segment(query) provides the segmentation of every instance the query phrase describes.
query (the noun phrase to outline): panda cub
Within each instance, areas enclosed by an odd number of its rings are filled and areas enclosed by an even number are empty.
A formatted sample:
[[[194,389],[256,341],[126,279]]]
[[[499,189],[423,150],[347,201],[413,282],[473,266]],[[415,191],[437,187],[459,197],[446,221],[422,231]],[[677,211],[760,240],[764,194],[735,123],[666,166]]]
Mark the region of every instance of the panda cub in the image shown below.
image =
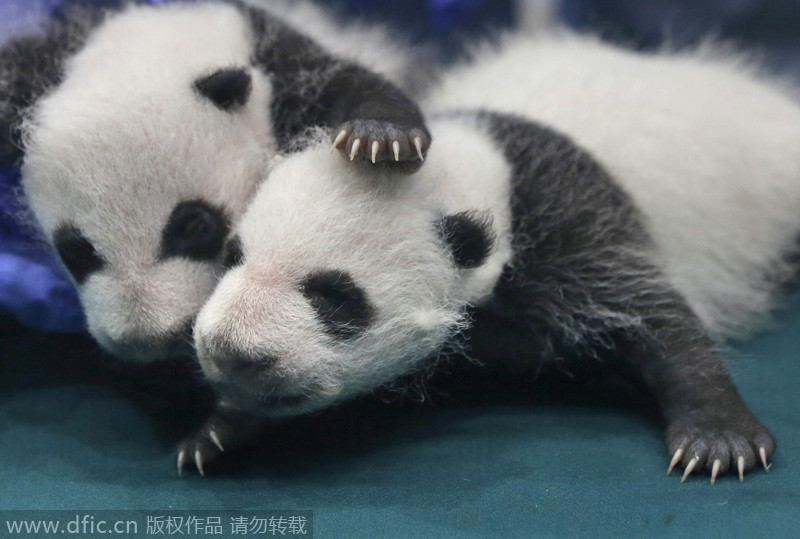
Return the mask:
[[[488,362],[533,362],[618,355],[639,373],[662,407],[673,466],[684,465],[684,479],[695,470],[709,470],[712,481],[731,468],[741,476],[760,460],[766,466],[776,447],[771,435],[742,402],[717,353],[707,328],[662,270],[665,253],[650,234],[646,220],[629,197],[591,157],[562,135],[520,117],[495,113],[462,111],[444,115],[430,121],[438,142],[430,152],[425,167],[412,177],[376,179],[328,156],[325,143],[281,161],[261,187],[227,248],[232,266],[198,316],[195,331],[196,349],[204,374],[222,398],[223,406],[199,433],[185,441],[179,453],[179,469],[191,460],[199,467],[245,436],[237,424],[245,411],[253,416],[278,417],[310,413],[375,389],[412,371],[450,345],[460,346],[466,355]],[[678,189],[665,204],[678,203],[685,194]]]
[[[276,154],[294,149],[292,140],[312,125],[330,128],[335,145],[355,167],[389,168],[408,173],[418,168],[431,140],[418,107],[389,81],[352,61],[334,56],[257,2],[219,1],[148,4],[127,2],[108,10],[86,8],[78,1],[69,4],[43,35],[16,38],[0,48],[0,159],[4,165],[21,164],[23,191],[48,240],[54,245],[76,285],[87,316],[88,330],[102,347],[118,357],[142,362],[158,360],[182,353],[198,310],[213,289],[222,268],[222,250],[231,225],[238,219]],[[323,33],[335,27],[321,13],[283,6],[279,11],[293,21],[302,13],[318,13],[311,27]],[[341,50],[352,46],[363,32],[342,37]],[[384,63],[398,75],[402,62],[392,58]],[[378,37],[359,46],[381,50]],[[350,57],[378,58],[354,49]]]

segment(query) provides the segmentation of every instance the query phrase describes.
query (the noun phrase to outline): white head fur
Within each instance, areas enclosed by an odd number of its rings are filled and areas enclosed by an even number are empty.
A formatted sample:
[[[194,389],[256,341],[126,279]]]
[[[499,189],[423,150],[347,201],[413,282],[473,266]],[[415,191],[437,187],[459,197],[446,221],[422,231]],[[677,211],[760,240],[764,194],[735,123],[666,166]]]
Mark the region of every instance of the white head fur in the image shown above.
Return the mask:
[[[225,229],[239,218],[277,151],[270,114],[271,82],[261,70],[251,67],[255,39],[249,22],[237,7],[219,1],[130,7],[109,16],[91,32],[86,43],[64,65],[62,80],[28,111],[23,128],[25,154],[22,172],[24,192],[50,241],[65,225],[88,241],[82,249],[92,250],[104,264],[85,278],[75,278],[92,336],[115,356],[146,362],[168,357],[185,338],[199,308],[211,293],[221,272],[221,251],[199,260],[184,256],[162,256],[164,230],[178,204],[198,200],[221,214]],[[342,56],[367,61],[366,65],[399,77],[404,64],[401,55],[389,53],[388,39],[377,30],[351,29],[347,39],[336,41],[337,29],[328,15],[304,2],[268,2],[254,0],[250,3],[296,22],[306,15],[312,36],[337,45]],[[242,101],[227,109],[197,89],[196,82],[223,70],[235,70],[246,79],[246,91],[237,97]],[[370,40],[371,57],[346,48],[357,38]]]
[[[101,25],[78,54],[68,61],[62,83],[38,103],[24,126],[26,153],[22,173],[25,192],[46,234],[51,237],[62,224],[73,225],[89,240],[106,265],[78,287],[90,331],[104,347],[118,355],[146,361],[168,356],[179,332],[185,329],[215,285],[219,261],[193,261],[179,257],[158,261],[162,232],[176,204],[199,199],[219,208],[230,220],[239,216],[263,174],[265,162],[270,156],[269,86],[264,76],[248,68],[253,83],[247,103],[235,111],[222,110],[196,91],[193,83],[221,68],[248,66],[251,49],[247,24],[236,9],[222,4],[171,5],[160,9],[130,8]]]
[[[326,143],[280,161],[263,185],[235,232],[242,245],[243,263],[227,273],[199,315],[195,329],[196,348],[204,373],[227,401],[251,411],[272,415],[294,414],[312,411],[383,385],[414,369],[420,361],[432,355],[462,326],[465,304],[487,297],[510,255],[510,240],[504,232],[497,236],[492,252],[479,268],[457,268],[439,232],[439,218],[466,210],[482,212],[492,221],[495,231],[509,231],[508,167],[486,136],[455,126],[436,126],[443,143],[433,146],[420,173],[406,177],[375,177],[331,155]],[[338,273],[362,292],[368,305],[369,319],[363,328],[354,328],[353,335],[333,335],[313,306],[314,296],[303,289],[310,276]],[[445,154],[459,150],[470,157],[458,166],[445,168]]]

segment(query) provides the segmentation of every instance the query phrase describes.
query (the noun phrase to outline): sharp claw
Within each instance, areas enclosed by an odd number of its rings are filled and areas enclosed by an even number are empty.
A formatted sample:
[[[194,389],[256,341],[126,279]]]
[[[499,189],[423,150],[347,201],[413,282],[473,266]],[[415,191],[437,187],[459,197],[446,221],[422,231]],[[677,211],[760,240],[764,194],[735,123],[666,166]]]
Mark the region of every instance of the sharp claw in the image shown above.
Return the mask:
[[[711,484],[714,485],[721,466],[721,462],[719,459],[715,460],[712,467],[711,478]]]
[[[209,430],[209,437],[216,446],[221,452],[224,452],[224,448],[218,435],[216,431],[214,430]]]
[[[414,145],[416,149],[418,155],[421,161],[424,161],[424,157],[422,151],[422,142],[420,137],[414,137]]]
[[[333,142],[332,149],[337,149],[340,144],[344,141],[347,136],[347,131],[346,129],[342,129],[337,135],[334,140]]]
[[[766,472],[767,471],[768,472],[772,464],[768,464],[767,461],[766,452],[764,447],[760,447],[759,450],[759,454],[763,465]]]
[[[696,456],[691,459],[686,467],[680,482],[682,482],[682,484],[691,473],[699,461],[699,458]]]
[[[205,472],[204,474],[202,455],[199,449],[197,450],[196,450],[194,454],[194,458],[197,469],[201,476],[205,477]]]
[[[392,145],[395,161],[399,162],[400,160],[400,146],[399,141],[396,140],[392,142]]]
[[[675,452],[670,463],[668,468],[667,475],[670,475],[673,469],[681,459],[684,451],[682,447]]]
[[[182,475],[183,468],[185,464],[186,460],[186,449],[181,449],[178,454],[177,459],[177,472],[179,477],[183,476]]]
[[[744,457],[740,455],[737,460],[737,464],[740,482],[743,482],[744,476],[744,469],[745,461]]]
[[[374,165],[376,162],[377,155],[380,147],[380,143],[377,141],[373,141],[372,145],[371,160]]]
[[[360,148],[361,140],[360,138],[356,138],[353,143],[352,145],[351,152],[349,158],[352,162],[353,161],[358,152],[359,148]]]

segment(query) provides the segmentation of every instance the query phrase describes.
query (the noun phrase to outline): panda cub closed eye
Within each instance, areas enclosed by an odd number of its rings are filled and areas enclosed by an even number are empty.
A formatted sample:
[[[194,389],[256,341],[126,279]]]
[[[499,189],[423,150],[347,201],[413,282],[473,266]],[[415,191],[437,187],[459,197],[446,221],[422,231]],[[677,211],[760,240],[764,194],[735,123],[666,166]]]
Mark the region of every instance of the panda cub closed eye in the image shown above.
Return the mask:
[[[76,226],[69,224],[63,224],[54,233],[53,241],[59,256],[77,284],[82,284],[92,273],[102,270],[106,263],[97,252],[94,246],[82,233]]]
[[[316,311],[327,332],[337,338],[346,339],[354,337],[367,328],[373,317],[373,308],[362,289],[356,285],[351,276],[345,272],[334,270],[327,270],[310,274],[302,283],[300,289],[311,305]]]
[[[223,249],[225,239],[229,229],[229,221],[222,211],[201,200],[180,202],[172,212],[162,233],[159,259],[166,259],[172,257],[184,257],[198,261],[209,261],[215,259]]]

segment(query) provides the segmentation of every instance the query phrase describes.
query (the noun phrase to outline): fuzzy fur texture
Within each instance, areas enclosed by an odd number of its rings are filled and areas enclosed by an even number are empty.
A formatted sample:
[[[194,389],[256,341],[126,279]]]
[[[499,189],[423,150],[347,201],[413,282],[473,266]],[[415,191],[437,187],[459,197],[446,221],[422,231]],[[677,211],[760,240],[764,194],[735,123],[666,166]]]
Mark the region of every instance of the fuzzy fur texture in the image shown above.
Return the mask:
[[[317,147],[282,161],[263,185],[236,231],[242,255],[200,312],[195,329],[196,348],[203,371],[228,407],[270,417],[311,412],[376,388],[410,372],[451,343],[461,341],[467,354],[483,361],[528,362],[617,356],[630,363],[662,405],[670,449],[690,474],[695,467],[710,470],[713,478],[729,469],[752,470],[760,453],[764,466],[776,447],[770,434],[741,401],[703,324],[661,269],[662,252],[633,202],[591,157],[562,136],[519,117],[487,113],[454,112],[433,122],[438,141],[422,171],[404,180],[365,177]],[[476,227],[494,244],[481,265],[456,263],[452,241],[435,230],[444,216],[476,215]],[[218,412],[201,433],[184,442],[179,453],[179,469],[189,453],[198,466],[220,452],[207,441],[219,436],[215,424],[231,425]],[[330,334],[326,313],[337,308],[360,314],[355,339]],[[303,289],[310,276],[343,275],[347,290],[331,290],[318,302]],[[325,313],[314,305],[323,302]]]
[[[602,163],[646,217],[649,229],[658,246],[661,266],[714,336],[742,336],[756,326],[773,305],[775,288],[790,277],[796,268],[786,261],[796,252],[800,201],[800,105],[781,84],[760,77],[738,56],[708,47],[683,53],[638,54],[605,44],[593,38],[565,35],[536,38],[508,36],[497,47],[487,46],[475,52],[473,60],[446,73],[437,89],[425,100],[427,109],[480,108],[525,115],[567,134]]]
[[[222,253],[206,260],[160,256],[164,228],[172,212],[181,202],[200,201],[220,209],[229,225],[238,219],[279,149],[290,147],[290,139],[311,125],[344,126],[355,131],[363,122],[373,135],[386,127],[392,133],[424,127],[417,108],[389,83],[352,61],[366,60],[391,76],[401,76],[403,59],[378,30],[342,30],[322,11],[304,3],[251,1],[249,6],[235,1],[171,3],[159,6],[128,5],[108,12],[75,8],[44,35],[11,41],[0,52],[0,122],[7,132],[20,133],[16,139],[3,138],[4,162],[19,158],[23,149],[22,180],[25,195],[49,240],[58,227],[70,226],[84,236],[104,263],[78,287],[91,333],[103,347],[120,357],[143,361],[162,359],[176,352],[202,303],[211,293],[220,273]],[[248,92],[237,106],[226,111],[198,92],[195,82],[220,70],[234,68],[250,78]],[[274,17],[282,14],[290,21],[309,17],[309,28],[344,56],[339,59]],[[272,15],[256,8],[269,4]],[[404,152],[410,155],[409,142],[404,140]]]
[[[442,124],[437,134],[445,142],[432,149],[423,171],[412,177],[376,176],[335,158],[325,143],[280,161],[260,190],[235,233],[242,245],[243,262],[227,273],[199,315],[195,329],[197,354],[206,375],[229,403],[270,415],[287,415],[315,410],[367,391],[415,369],[419,361],[436,353],[464,325],[465,301],[488,297],[510,255],[509,234],[499,236],[488,260],[478,269],[460,270],[454,265],[437,229],[437,221],[446,214],[467,210],[491,211],[495,225],[508,232],[510,215],[502,182],[510,176],[508,165],[484,134]],[[301,285],[310,274],[344,269],[364,292],[375,312],[371,325],[355,340],[339,340],[328,335],[307,298],[302,294]],[[449,168],[442,155],[459,148],[475,158]],[[225,363],[233,358],[246,358],[252,367],[233,374]],[[286,405],[287,397],[304,396],[303,401]]]

